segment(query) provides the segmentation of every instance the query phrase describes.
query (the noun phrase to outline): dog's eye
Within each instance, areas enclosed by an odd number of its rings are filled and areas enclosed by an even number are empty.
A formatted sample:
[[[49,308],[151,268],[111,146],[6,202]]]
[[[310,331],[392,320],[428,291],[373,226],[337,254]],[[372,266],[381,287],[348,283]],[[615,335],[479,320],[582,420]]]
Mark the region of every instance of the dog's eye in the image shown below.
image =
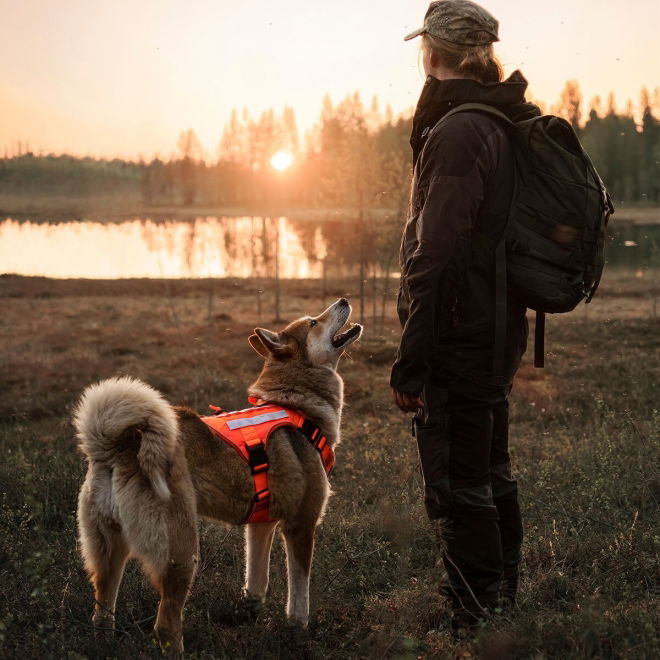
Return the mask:
[[[310,326],[313,327],[316,325],[317,325],[318,321],[314,319],[310,320]]]

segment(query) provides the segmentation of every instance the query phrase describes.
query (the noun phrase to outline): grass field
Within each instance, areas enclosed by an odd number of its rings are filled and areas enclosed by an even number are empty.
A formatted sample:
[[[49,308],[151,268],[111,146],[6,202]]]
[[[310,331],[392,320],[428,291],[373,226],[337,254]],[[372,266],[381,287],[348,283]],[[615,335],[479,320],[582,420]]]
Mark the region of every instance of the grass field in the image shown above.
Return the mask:
[[[346,386],[345,422],[332,483],[335,493],[319,532],[312,579],[312,615],[308,632],[286,625],[283,615],[285,580],[282,544],[275,541],[270,596],[265,610],[255,621],[241,608],[242,530],[201,523],[201,566],[186,609],[185,644],[190,658],[660,658],[658,602],[660,381],[660,322],[649,279],[621,273],[607,277],[596,300],[568,316],[548,318],[547,369],[535,371],[526,361],[519,373],[512,397],[511,446],[526,526],[520,603],[516,610],[493,618],[472,641],[454,641],[445,630],[447,620],[436,593],[442,569],[421,501],[421,482],[408,418],[392,409],[387,382],[398,335],[392,303],[384,325],[366,319],[365,338],[340,365]],[[114,374],[131,374],[147,380],[174,402],[187,404],[203,413],[210,402],[232,409],[245,406],[245,387],[256,377],[261,363],[245,341],[255,325],[273,326],[265,293],[263,319],[256,318],[256,285],[249,281],[64,281],[6,276],[0,278],[1,316],[0,423],[0,656],[8,658],[135,658],[159,656],[150,640],[157,597],[136,565],[129,564],[118,601],[118,633],[96,640],[91,625],[92,593],[76,550],[75,507],[86,465],[73,446],[70,410],[86,384]],[[287,319],[322,310],[316,282],[283,282],[283,316]],[[338,283],[329,288],[332,296],[356,294],[356,283]],[[213,309],[208,306],[210,286],[214,286]]]

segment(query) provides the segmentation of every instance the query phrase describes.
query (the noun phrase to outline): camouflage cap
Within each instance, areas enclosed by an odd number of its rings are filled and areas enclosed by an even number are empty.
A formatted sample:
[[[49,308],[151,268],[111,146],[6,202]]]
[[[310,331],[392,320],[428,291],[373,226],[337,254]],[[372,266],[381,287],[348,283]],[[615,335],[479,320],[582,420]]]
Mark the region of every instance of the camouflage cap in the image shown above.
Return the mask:
[[[498,41],[498,22],[489,12],[479,5],[469,0],[436,0],[430,4],[425,16],[423,27],[416,30],[405,36],[403,40],[410,40],[424,33],[458,44],[472,46],[485,45]]]

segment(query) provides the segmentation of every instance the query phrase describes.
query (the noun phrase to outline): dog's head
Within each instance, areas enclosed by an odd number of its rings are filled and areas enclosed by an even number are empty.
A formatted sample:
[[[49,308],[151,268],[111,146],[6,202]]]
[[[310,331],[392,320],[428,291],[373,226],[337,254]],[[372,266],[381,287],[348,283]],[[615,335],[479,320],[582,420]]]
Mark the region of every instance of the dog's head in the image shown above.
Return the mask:
[[[344,332],[340,332],[347,323],[351,314],[351,307],[347,300],[342,298],[334,303],[317,317],[304,317],[293,322],[278,333],[258,327],[249,338],[249,342],[255,351],[264,357],[279,360],[296,360],[319,366],[330,366],[335,369],[344,350],[361,336],[363,328],[360,324],[351,324]]]

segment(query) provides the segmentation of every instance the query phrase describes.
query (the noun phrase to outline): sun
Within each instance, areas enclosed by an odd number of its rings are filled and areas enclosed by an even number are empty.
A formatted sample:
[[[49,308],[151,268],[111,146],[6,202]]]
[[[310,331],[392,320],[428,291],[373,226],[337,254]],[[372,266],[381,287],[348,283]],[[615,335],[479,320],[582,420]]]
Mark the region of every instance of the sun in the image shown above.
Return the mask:
[[[290,167],[293,161],[293,157],[290,153],[283,151],[279,151],[273,155],[270,161],[271,166],[276,170],[281,172],[285,170]]]

